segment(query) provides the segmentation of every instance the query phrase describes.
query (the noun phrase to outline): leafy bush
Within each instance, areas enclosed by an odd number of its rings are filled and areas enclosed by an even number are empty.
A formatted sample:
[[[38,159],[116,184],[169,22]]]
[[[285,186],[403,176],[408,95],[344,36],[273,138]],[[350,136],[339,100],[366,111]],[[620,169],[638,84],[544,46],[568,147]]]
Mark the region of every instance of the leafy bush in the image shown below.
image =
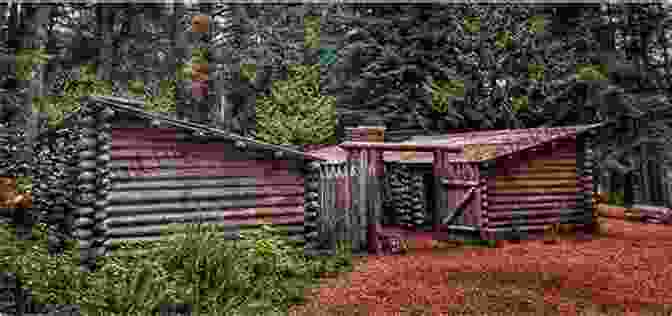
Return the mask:
[[[68,303],[79,305],[84,315],[155,315],[160,305],[170,303],[197,306],[194,310],[209,315],[259,315],[283,313],[291,304],[303,301],[305,291],[322,273],[340,271],[351,267],[351,253],[343,246],[336,257],[307,260],[303,255],[302,250],[271,227],[264,225],[261,229],[243,233],[240,240],[224,240],[216,234],[220,228],[214,225],[198,223],[169,227],[166,232],[172,234],[157,242],[121,244],[124,250],[153,250],[132,255],[122,255],[118,253],[99,259],[99,268],[94,272],[88,273],[80,271],[74,242],[68,242],[64,254],[50,257],[46,250],[47,227],[41,224],[35,226],[35,240],[17,241],[11,227],[5,225],[0,228],[0,270],[14,272],[31,291],[37,303],[50,304]],[[174,234],[183,230],[185,234]]]
[[[608,195],[608,204],[612,205],[623,206],[624,206],[625,203],[624,198],[624,193],[622,192],[609,192]]]
[[[80,272],[77,266],[78,259],[74,242],[67,242],[63,254],[56,256],[49,256],[46,246],[47,234],[47,225],[40,223],[33,227],[34,240],[16,240],[16,230],[8,224],[0,225],[0,271],[15,273],[18,279],[22,280],[24,287],[29,288],[39,303],[56,304],[62,302],[80,301],[80,292],[86,289],[86,276]]]

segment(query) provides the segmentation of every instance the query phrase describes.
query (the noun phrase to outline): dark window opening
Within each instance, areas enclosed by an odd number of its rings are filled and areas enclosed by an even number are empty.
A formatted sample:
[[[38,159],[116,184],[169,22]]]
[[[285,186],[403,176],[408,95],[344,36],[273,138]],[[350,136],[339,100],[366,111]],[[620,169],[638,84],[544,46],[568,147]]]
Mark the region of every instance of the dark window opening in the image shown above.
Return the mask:
[[[417,228],[424,230],[431,230],[434,222],[434,217],[437,216],[437,212],[435,210],[435,195],[436,197],[435,188],[435,179],[433,173],[427,173],[423,175],[426,214],[427,216],[424,224]]]

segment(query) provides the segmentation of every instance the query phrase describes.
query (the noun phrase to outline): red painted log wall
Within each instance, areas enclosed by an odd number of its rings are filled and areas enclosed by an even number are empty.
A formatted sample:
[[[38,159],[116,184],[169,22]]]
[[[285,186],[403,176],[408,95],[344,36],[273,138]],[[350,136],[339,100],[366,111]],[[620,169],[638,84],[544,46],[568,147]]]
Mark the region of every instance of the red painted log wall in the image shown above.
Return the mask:
[[[256,226],[262,221],[282,225],[282,229],[299,239],[303,232],[304,215],[303,210],[304,181],[300,167],[296,161],[271,159],[266,153],[242,152],[226,141],[201,140],[196,136],[182,134],[173,128],[115,128],[112,133],[111,166],[113,177],[107,224],[112,242],[137,239],[157,239],[160,229],[168,223],[181,221],[192,222],[199,216],[204,216],[206,222],[223,224],[232,237],[242,229]]]

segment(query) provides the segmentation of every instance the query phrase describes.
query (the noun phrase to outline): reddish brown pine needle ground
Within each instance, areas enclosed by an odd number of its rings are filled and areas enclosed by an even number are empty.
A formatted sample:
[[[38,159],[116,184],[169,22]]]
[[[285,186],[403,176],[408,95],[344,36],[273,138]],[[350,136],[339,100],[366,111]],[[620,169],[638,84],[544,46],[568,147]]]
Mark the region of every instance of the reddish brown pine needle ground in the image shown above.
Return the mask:
[[[540,241],[528,241],[517,244],[507,244],[499,248],[463,247],[450,249],[416,250],[405,255],[363,257],[355,260],[355,268],[353,272],[343,274],[333,279],[325,279],[322,286],[309,295],[309,303],[292,308],[291,315],[476,315],[672,315],[672,226],[634,223],[612,219],[603,219],[603,233],[588,240],[580,240],[570,237],[563,237],[555,244],[545,244]]]

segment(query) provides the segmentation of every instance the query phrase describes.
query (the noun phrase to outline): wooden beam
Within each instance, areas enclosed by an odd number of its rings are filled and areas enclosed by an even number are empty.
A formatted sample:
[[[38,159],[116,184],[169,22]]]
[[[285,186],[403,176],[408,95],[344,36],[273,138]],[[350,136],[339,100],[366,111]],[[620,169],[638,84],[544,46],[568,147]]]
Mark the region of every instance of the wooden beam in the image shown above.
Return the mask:
[[[479,185],[479,181],[468,181],[464,180],[448,179],[443,178],[441,179],[440,180],[441,184],[448,186],[461,187],[473,187]]]
[[[458,202],[456,207],[450,215],[442,219],[441,222],[442,225],[446,225],[450,224],[464,212],[464,209],[467,203],[468,202],[474,197],[476,189],[475,187],[471,187],[467,192],[464,197],[460,200]]]
[[[423,152],[433,152],[440,150],[445,152],[458,153],[462,153],[462,147],[450,144],[419,144],[397,143],[379,143],[357,142],[346,142],[339,145],[341,147],[347,150],[354,149],[375,149],[387,151],[397,151],[406,152],[410,151]]]

